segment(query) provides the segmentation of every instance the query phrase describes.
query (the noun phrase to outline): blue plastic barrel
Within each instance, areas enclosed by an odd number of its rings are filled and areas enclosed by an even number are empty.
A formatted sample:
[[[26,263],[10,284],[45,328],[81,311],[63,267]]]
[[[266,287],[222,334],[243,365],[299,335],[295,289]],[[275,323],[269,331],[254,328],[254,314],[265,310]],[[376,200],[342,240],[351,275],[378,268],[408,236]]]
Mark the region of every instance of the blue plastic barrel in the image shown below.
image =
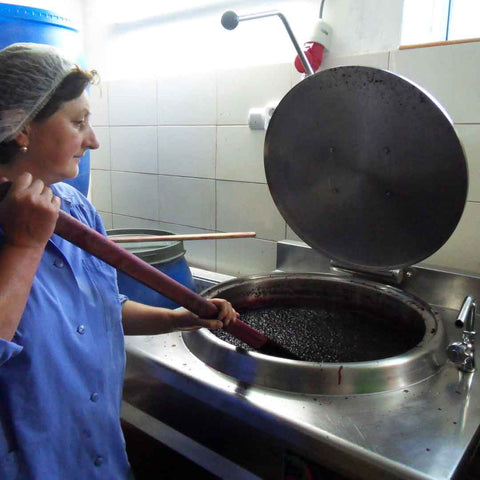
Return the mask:
[[[47,10],[22,6],[0,3],[0,49],[13,43],[28,42],[52,45],[60,49],[66,57],[82,66],[85,65],[79,32],[73,26],[71,20]],[[88,150],[79,163],[79,174],[76,178],[66,181],[85,195],[88,193],[90,172],[90,155]]]
[[[118,244],[171,278],[193,291],[195,290],[194,280],[187,261],[184,256],[185,250],[182,241],[150,242],[134,242],[120,243]],[[155,291],[117,270],[117,279],[120,292],[124,294],[131,300],[150,305],[168,308],[175,308],[179,305]],[[172,235],[172,233],[153,229],[115,229],[107,231],[109,238],[120,237],[137,237],[157,235]]]

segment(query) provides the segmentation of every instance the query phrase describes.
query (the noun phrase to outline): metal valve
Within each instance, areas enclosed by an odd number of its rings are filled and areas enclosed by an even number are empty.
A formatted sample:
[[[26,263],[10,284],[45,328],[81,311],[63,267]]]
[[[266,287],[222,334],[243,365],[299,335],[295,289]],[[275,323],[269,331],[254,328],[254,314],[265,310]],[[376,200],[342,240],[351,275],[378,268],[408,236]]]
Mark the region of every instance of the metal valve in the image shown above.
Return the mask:
[[[475,329],[475,323],[476,303],[472,296],[469,295],[465,298],[455,323],[458,328],[463,328],[462,342],[455,342],[448,345],[447,350],[447,357],[463,371],[468,372],[475,372],[475,360],[474,355],[475,351],[474,342],[474,338],[476,334]]]
[[[460,342],[454,342],[447,347],[447,357],[454,363],[460,366],[463,371],[470,372],[474,372],[474,348],[472,344],[467,344]]]

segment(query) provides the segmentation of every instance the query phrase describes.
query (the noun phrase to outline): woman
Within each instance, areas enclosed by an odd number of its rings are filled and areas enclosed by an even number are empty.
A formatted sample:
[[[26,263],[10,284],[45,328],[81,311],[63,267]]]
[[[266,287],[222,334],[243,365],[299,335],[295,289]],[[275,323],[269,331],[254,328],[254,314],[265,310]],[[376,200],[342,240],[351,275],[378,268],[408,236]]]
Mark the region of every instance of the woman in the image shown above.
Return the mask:
[[[98,141],[89,123],[89,102],[84,88],[95,80],[95,73],[82,70],[65,59],[52,47],[34,44],[16,44],[0,51],[0,177],[13,183],[0,207],[0,479],[126,479],[130,471],[119,419],[125,356],[123,334],[154,334],[199,327],[218,328],[236,319],[237,315],[229,303],[219,299],[211,300],[219,309],[218,320],[203,320],[184,309],[168,310],[144,305],[130,301],[118,293],[114,269],[53,233],[60,208],[86,224],[105,234],[99,215],[85,198],[73,188],[60,181],[77,176],[79,160],[87,149],[99,148]]]

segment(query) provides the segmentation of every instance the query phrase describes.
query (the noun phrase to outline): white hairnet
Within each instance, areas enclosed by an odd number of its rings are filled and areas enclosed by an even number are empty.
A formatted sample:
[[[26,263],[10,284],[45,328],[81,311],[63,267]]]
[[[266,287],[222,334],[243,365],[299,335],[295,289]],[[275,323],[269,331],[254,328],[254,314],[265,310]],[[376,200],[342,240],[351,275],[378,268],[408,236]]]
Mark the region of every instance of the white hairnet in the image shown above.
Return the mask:
[[[15,43],[0,51],[0,142],[11,140],[20,132],[25,124],[34,117],[46,104],[63,79],[72,71],[74,65],[66,59],[53,47],[46,45],[31,43]]]

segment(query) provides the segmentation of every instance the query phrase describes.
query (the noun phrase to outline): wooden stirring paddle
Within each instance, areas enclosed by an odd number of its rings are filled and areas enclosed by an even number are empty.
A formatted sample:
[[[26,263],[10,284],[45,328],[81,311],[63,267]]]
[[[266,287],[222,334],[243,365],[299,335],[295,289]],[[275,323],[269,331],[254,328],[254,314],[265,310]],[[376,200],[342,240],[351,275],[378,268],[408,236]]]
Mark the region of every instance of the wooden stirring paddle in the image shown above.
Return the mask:
[[[215,318],[218,313],[217,307],[206,299],[174,280],[101,234],[61,210],[55,228],[55,233],[110,265],[189,310],[202,318]],[[283,347],[240,320],[229,325],[225,330],[260,352],[271,355],[292,359],[298,358]],[[0,201],[4,199],[12,182],[2,182],[0,186]]]
[[[152,235],[152,236],[147,235],[141,236],[116,236],[112,235],[108,238],[115,243],[126,243],[133,242],[131,243],[144,242],[179,241],[206,240],[228,239],[245,238],[249,238],[257,236],[255,232],[220,232],[219,233],[187,234]]]

